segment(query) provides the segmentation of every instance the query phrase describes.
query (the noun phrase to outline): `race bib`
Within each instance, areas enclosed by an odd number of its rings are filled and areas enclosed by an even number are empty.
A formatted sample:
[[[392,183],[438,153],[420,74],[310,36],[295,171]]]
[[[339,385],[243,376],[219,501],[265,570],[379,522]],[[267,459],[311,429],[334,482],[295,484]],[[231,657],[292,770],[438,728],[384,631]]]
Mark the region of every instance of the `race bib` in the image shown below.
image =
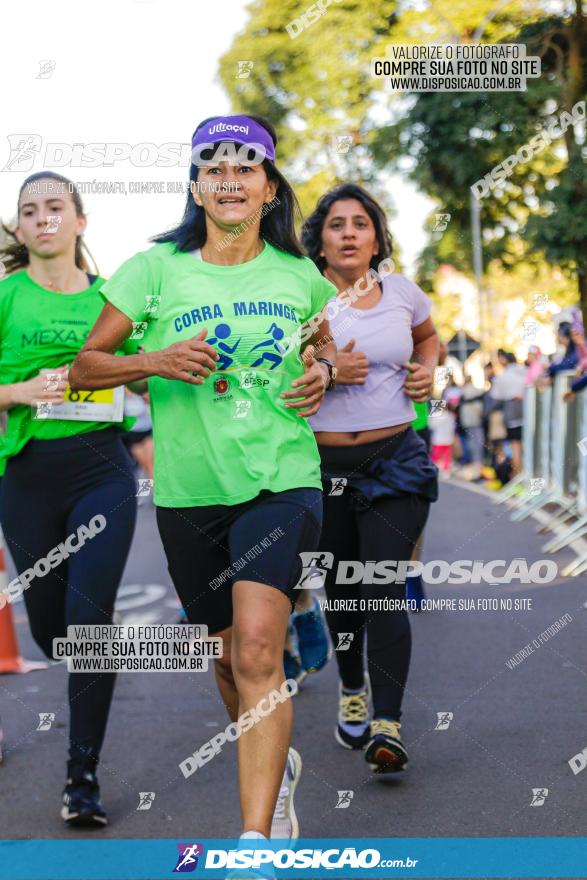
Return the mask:
[[[40,402],[36,404],[33,419],[57,419],[64,420],[106,422],[122,422],[124,412],[124,387],[120,386],[115,388],[89,391],[85,390],[72,391],[67,385],[64,402],[60,404],[55,404]]]

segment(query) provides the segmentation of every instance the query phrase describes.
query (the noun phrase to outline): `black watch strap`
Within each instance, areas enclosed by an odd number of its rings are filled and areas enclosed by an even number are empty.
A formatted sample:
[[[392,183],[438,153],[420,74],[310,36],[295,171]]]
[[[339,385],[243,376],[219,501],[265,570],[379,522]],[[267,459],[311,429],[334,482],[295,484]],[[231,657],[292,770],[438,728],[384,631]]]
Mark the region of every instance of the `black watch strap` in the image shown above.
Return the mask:
[[[322,357],[317,357],[316,361],[324,364],[327,366],[329,375],[329,383],[326,390],[330,390],[335,387],[336,379],[336,375],[337,371],[335,366],[329,359]]]

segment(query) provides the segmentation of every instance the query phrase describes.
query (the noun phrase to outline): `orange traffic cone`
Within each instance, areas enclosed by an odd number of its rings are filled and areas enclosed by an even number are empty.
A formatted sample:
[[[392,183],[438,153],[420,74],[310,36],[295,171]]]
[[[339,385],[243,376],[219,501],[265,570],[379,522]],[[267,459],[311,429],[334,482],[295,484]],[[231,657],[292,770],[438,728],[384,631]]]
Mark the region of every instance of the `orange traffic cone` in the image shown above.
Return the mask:
[[[0,673],[24,673],[47,668],[48,664],[44,662],[26,661],[19,654],[15,629],[10,604],[6,603],[0,610]],[[5,568],[3,550],[0,543],[0,593],[7,584],[7,578]]]

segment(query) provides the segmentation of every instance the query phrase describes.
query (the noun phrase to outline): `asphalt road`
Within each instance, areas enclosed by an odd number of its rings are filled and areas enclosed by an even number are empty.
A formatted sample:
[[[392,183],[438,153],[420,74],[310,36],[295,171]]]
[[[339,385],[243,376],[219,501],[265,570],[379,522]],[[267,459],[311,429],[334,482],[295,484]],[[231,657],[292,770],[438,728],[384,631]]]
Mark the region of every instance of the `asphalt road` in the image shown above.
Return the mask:
[[[337,706],[337,683],[334,661],[307,681],[295,702],[294,744],[301,753],[305,767],[295,801],[303,837],[415,837],[584,836],[587,804],[587,772],[572,773],[568,761],[587,746],[586,577],[558,579],[547,585],[509,585],[429,586],[430,598],[531,598],[530,610],[430,612],[412,616],[413,660],[404,707],[403,731],[410,756],[409,769],[399,777],[372,777],[362,755],[340,749],[333,737]],[[99,833],[102,838],[199,838],[239,836],[235,744],[226,744],[222,753],[186,781],[177,764],[227,724],[211,671],[204,673],[120,674],[99,776],[110,825]],[[67,710],[65,666],[56,664],[46,671],[0,678],[0,709],[4,730],[4,762],[0,767],[0,824],[3,839],[74,838],[77,833],[63,826],[59,814],[65,767]],[[535,522],[511,523],[506,508],[453,483],[442,483],[441,499],[433,508],[425,542],[425,560],[542,558],[543,536],[537,535]],[[140,508],[139,526],[123,582],[119,606],[119,622],[148,623],[177,620],[177,603],[165,566],[151,504]],[[510,670],[505,662],[566,613],[573,621],[518,665]],[[28,632],[23,603],[14,606],[22,652],[28,659],[42,659]],[[56,720],[49,731],[36,730],[41,712],[55,712]],[[137,810],[140,791],[156,793],[150,810]],[[549,789],[543,805],[532,807],[533,789]],[[349,807],[337,807],[339,790],[354,792]],[[439,712],[454,715],[447,729],[436,729]],[[562,570],[568,557],[564,552],[554,557]]]

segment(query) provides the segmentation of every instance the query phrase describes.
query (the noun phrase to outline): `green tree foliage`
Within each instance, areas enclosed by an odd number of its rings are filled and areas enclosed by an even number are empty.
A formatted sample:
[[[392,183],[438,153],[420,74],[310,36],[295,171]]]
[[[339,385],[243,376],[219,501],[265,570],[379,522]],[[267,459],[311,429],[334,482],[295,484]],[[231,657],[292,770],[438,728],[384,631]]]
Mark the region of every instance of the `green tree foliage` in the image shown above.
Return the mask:
[[[433,235],[421,258],[420,273],[424,283],[429,283],[437,263],[446,261],[452,245],[451,261],[461,269],[470,269],[469,187],[530,141],[539,131],[553,127],[559,130],[561,113],[570,111],[587,93],[587,29],[579,0],[572,15],[543,18],[520,27],[507,41],[526,43],[528,54],[542,57],[542,77],[529,80],[526,93],[431,93],[418,95],[404,117],[376,134],[372,143],[373,155],[379,167],[403,167],[418,186],[438,202],[439,210],[451,213],[451,235],[435,239]],[[538,264],[545,260],[575,276],[585,316],[587,301],[587,182],[581,126],[569,125],[565,133],[529,161],[517,164],[506,182],[481,201],[481,214],[486,262],[498,259],[505,267],[514,268],[520,259]],[[502,17],[510,7],[501,7]]]
[[[362,0],[340,0],[331,3],[324,15],[292,39],[286,28],[312,4],[293,0],[255,0],[250,7],[250,17],[246,27],[220,61],[220,77],[231,98],[235,111],[262,114],[272,122],[278,133],[280,163],[295,184],[304,214],[315,205],[316,198],[329,188],[345,180],[373,182],[373,168],[370,153],[364,139],[365,118],[372,103],[373,80],[370,73],[370,58],[384,53],[397,4],[394,0],[377,0],[373,3]],[[238,61],[255,61],[248,78],[238,78]],[[338,150],[339,137],[351,137],[353,146],[345,153]],[[381,183],[378,195],[386,196]]]
[[[411,0],[333,0],[323,16],[291,38],[286,28],[312,5],[302,0],[253,0],[247,25],[221,60],[220,75],[236,111],[265,114],[276,127],[280,138],[279,154],[307,212],[322,192],[343,179],[366,183],[390,210],[392,202],[386,186],[390,170],[406,174],[438,205],[437,210],[452,214],[449,228],[441,236],[432,231],[420,262],[420,280],[430,288],[438,264],[449,261],[462,271],[471,271],[470,187],[544,128],[557,124],[562,111],[568,112],[587,92],[587,30],[580,0],[561,0],[556,4],[543,0],[440,0],[428,3]],[[579,127],[569,126],[567,133],[527,162],[519,163],[507,181],[480,202],[486,268],[496,262],[513,272],[521,260],[534,265],[537,274],[545,260],[577,279],[583,307],[587,312],[587,227],[585,159]],[[371,58],[384,55],[389,43],[449,42],[525,42],[528,54],[542,57],[542,77],[528,80],[528,91],[512,93],[428,93],[390,95],[370,72]],[[255,61],[249,78],[237,78],[239,60]],[[353,147],[345,154],[336,149],[337,136],[350,136]]]

